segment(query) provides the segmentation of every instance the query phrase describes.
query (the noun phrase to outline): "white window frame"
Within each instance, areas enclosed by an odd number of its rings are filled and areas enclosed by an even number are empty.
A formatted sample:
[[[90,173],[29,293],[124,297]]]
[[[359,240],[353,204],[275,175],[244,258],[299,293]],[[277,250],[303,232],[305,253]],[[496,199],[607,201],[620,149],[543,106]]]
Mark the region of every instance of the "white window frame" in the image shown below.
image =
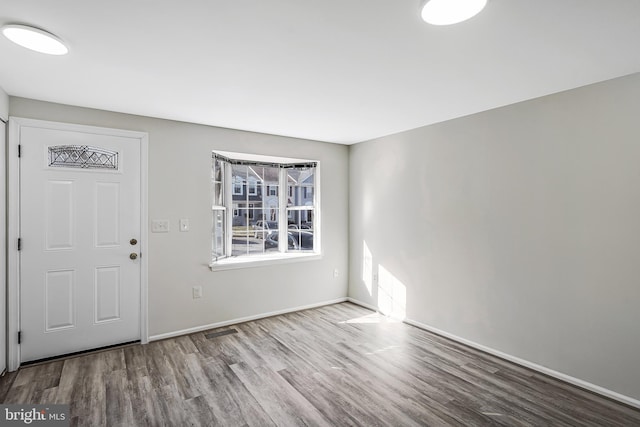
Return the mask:
[[[280,166],[278,187],[287,187],[287,165],[315,163],[314,177],[313,208],[314,213],[313,219],[314,247],[313,251],[304,251],[288,252],[288,217],[287,198],[283,193],[279,200],[279,243],[278,252],[273,252],[257,255],[251,255],[231,256],[232,246],[233,201],[232,203],[233,185],[231,167],[226,167],[224,190],[229,197],[225,198],[227,213],[225,218],[226,224],[226,244],[227,256],[217,259],[212,259],[209,268],[213,271],[252,267],[264,265],[321,259],[322,255],[321,236],[320,175],[320,163],[314,160],[254,155],[243,153],[224,152],[215,150],[213,156],[218,155],[234,161],[250,161]]]

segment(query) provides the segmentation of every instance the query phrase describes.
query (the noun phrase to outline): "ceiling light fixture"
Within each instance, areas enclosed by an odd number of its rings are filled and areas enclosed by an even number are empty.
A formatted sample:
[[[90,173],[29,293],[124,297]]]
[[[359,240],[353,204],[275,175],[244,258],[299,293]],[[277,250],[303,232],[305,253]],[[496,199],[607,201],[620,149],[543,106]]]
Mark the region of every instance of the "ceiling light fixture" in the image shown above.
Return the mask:
[[[4,36],[13,42],[23,47],[39,52],[52,55],[65,55],[69,50],[65,43],[56,36],[46,31],[30,26],[15,24],[10,24],[2,26],[2,32]]]
[[[469,19],[479,13],[485,6],[488,0],[426,0],[423,5],[421,14],[424,21],[433,25],[449,25],[458,23]]]

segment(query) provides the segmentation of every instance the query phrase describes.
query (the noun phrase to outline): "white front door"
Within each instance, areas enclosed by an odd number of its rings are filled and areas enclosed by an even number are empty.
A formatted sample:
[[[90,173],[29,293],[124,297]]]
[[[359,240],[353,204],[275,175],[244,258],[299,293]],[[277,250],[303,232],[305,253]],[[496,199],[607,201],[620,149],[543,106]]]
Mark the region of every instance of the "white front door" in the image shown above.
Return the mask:
[[[140,260],[141,214],[140,139],[101,133],[101,129],[59,125],[48,128],[44,124],[40,126],[21,125],[19,140],[21,152],[20,163],[20,327],[21,333],[20,360],[24,362],[126,342],[140,340],[140,304],[141,273]]]

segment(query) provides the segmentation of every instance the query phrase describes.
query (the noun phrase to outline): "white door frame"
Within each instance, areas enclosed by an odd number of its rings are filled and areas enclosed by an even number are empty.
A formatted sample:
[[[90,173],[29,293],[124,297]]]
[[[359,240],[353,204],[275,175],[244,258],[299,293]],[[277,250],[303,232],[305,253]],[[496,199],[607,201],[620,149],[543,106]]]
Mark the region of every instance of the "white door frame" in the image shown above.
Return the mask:
[[[140,162],[140,182],[141,186],[140,215],[141,232],[140,239],[140,260],[141,264],[140,283],[140,339],[142,344],[148,344],[148,208],[147,204],[148,196],[148,133],[142,132],[64,123],[14,117],[9,117],[8,159],[7,163],[8,179],[8,207],[7,254],[8,258],[7,269],[8,276],[7,287],[7,342],[8,353],[7,364],[7,371],[16,371],[20,365],[20,346],[18,342],[18,333],[20,329],[20,260],[17,245],[20,227],[20,164],[18,156],[18,148],[22,126],[57,130],[76,131],[104,135],[126,137],[140,140],[141,153]]]

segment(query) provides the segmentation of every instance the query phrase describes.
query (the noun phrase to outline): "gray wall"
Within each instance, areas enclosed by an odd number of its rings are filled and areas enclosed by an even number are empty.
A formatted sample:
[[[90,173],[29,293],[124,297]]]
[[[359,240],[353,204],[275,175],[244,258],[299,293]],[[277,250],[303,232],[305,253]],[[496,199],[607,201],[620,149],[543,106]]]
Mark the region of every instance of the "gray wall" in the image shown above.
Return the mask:
[[[171,232],[166,234],[149,233],[149,318],[150,334],[155,335],[343,298],[347,296],[348,241],[348,147],[337,145],[184,123],[75,107],[10,97],[10,114],[14,116],[149,132],[149,219],[170,219]],[[208,267],[211,247],[211,207],[210,184],[211,152],[215,149],[278,156],[315,159],[321,161],[322,221],[322,240],[324,256],[319,260],[227,271],[211,272]],[[179,218],[190,218],[191,232],[178,232]],[[203,286],[203,298],[193,300],[191,288],[196,285]],[[333,277],[334,267],[341,273],[337,279]]]
[[[640,399],[640,223],[640,73],[355,145],[350,150],[350,297],[386,310],[389,299],[396,314],[471,341],[597,385],[635,399]]]
[[[9,109],[9,98],[5,91],[0,86],[0,120],[7,121],[8,121]]]

